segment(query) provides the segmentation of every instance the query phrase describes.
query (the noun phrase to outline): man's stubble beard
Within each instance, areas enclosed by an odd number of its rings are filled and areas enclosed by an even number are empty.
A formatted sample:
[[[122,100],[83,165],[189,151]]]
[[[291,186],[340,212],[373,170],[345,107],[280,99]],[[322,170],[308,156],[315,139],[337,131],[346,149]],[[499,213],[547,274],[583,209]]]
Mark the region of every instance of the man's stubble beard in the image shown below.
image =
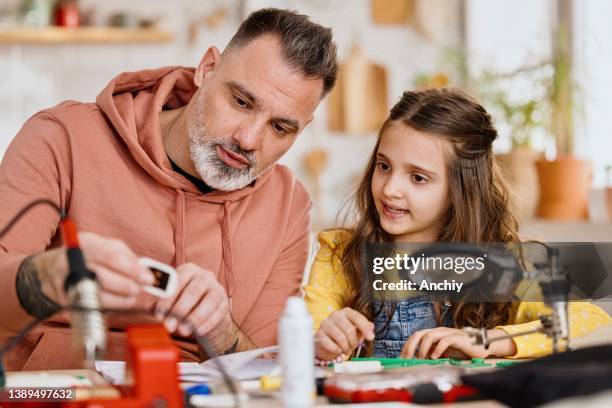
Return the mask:
[[[253,152],[244,150],[238,145],[222,137],[216,137],[209,134],[203,113],[204,97],[204,89],[198,93],[196,103],[194,107],[195,113],[188,122],[187,128],[190,156],[199,175],[208,186],[214,189],[224,191],[233,191],[246,187],[271,168],[272,163],[260,171],[258,171],[259,166]],[[237,169],[229,166],[220,159],[217,153],[217,146],[241,155],[250,162],[246,167]]]

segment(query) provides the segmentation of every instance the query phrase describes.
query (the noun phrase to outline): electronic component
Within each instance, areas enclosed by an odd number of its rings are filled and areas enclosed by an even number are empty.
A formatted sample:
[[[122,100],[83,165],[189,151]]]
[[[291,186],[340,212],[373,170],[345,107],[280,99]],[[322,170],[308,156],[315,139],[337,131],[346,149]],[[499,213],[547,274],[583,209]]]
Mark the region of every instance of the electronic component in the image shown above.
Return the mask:
[[[465,372],[462,368],[450,367],[432,367],[420,366],[418,367],[409,367],[387,370],[374,374],[338,374],[325,380],[324,387],[324,394],[334,403],[376,403],[397,401],[419,403],[430,403],[453,402],[477,398],[477,393],[475,389],[461,384],[460,375]]]
[[[178,276],[176,271],[173,267],[150,258],[143,257],[138,260],[140,264],[147,267],[151,271],[155,278],[155,284],[143,287],[145,291],[159,298],[168,298],[176,293],[178,286]]]

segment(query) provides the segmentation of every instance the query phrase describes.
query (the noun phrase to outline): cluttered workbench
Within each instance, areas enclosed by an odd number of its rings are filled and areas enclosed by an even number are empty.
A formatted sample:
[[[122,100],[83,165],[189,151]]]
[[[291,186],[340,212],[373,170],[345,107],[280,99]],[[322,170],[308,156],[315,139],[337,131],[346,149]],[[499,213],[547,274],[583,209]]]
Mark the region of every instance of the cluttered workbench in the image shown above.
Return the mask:
[[[589,334],[590,340],[570,338],[568,311],[570,282],[563,249],[545,246],[545,261],[535,265],[539,284],[551,313],[539,316],[540,326],[524,331],[491,338],[485,328],[464,328],[475,344],[488,348],[491,343],[507,338],[541,333],[552,339],[552,355],[530,361],[440,358],[436,359],[356,358],[326,367],[315,367],[312,322],[301,297],[290,297],[279,323],[279,346],[217,356],[208,339],[194,332],[194,337],[203,352],[211,358],[202,363],[179,362],[179,350],[162,323],[127,326],[126,361],[105,361],[100,359],[107,345],[107,332],[103,315],[107,311],[99,305],[95,275],[87,269],[73,221],[64,217],[62,227],[70,272],[64,285],[71,304],[63,309],[72,313],[76,341],[81,349],[86,371],[0,372],[0,406],[51,406],[103,408],[124,407],[238,406],[265,407],[281,406],[298,407],[336,403],[368,403],[397,405],[411,403],[429,405],[439,403],[475,406],[534,406],[569,396],[588,395],[612,388],[612,324]],[[466,286],[479,287],[485,284],[491,294],[505,293],[529,273],[520,266],[512,253],[469,246],[445,246],[421,250],[422,257],[487,254],[489,268],[464,279]],[[176,290],[176,270],[153,260],[140,258],[156,277],[155,284],[144,289],[163,299]],[[0,349],[0,357],[20,339],[17,335]],[[278,352],[279,360],[259,358]],[[20,334],[27,333],[28,326]]]
[[[177,362],[177,355],[158,353],[155,357],[150,351],[172,350],[165,341],[169,339],[162,326],[148,328],[148,347],[134,341],[135,334],[143,338],[143,333],[131,330],[132,359],[127,362],[99,362],[94,370],[66,370],[42,372],[7,372],[7,387],[25,389],[29,387],[70,389],[75,392],[69,400],[52,402],[41,399],[30,399],[30,406],[58,406],[57,402],[69,407],[120,407],[141,406],[144,401],[164,400],[162,406],[235,406],[236,400],[242,407],[283,407],[280,388],[282,384],[277,360],[256,358],[263,352],[269,352],[271,348],[218,357],[216,361],[209,361],[201,364]],[[318,395],[312,402],[318,407],[340,402],[370,402],[380,406],[412,406],[415,402],[429,406],[437,406],[441,401],[446,406],[457,406],[465,408],[498,407],[508,406],[487,395],[475,395],[471,387],[455,380],[472,375],[508,373],[512,377],[523,375],[516,369],[531,366],[545,376],[547,367],[560,367],[559,356],[572,354],[585,361],[594,356],[612,355],[612,347],[604,345],[612,336],[612,327],[608,326],[574,341],[575,345],[586,349],[533,360],[481,359],[462,360],[445,358],[433,360],[423,359],[386,359],[359,358],[329,367],[317,367],[315,372]],[[228,387],[227,382],[215,368],[219,361],[234,379],[235,393]],[[500,384],[512,392],[513,384]],[[2,398],[3,403],[8,401],[6,390]],[[606,365],[612,364],[609,356]],[[164,370],[164,359],[168,364]],[[168,381],[174,376],[175,381]]]
[[[364,386],[388,374],[392,374],[389,379],[407,378],[412,374],[415,379],[433,375],[447,379],[450,374],[454,374],[493,370],[520,363],[512,360],[484,359],[461,360],[444,358],[435,360],[421,359],[389,359],[359,358],[331,367],[317,369],[317,395],[314,406],[324,406],[334,402],[349,402],[348,400],[342,401],[342,380],[352,379],[355,386]],[[63,388],[74,390],[69,402],[64,403],[90,407],[86,401],[98,400],[115,401],[121,397],[121,387],[128,385],[122,380],[117,384],[119,377],[108,365],[99,365],[100,372],[93,370],[67,370],[7,373],[7,384],[13,388]],[[235,400],[222,379],[213,379],[198,382],[196,371],[179,365],[179,370],[185,373],[179,377],[190,381],[180,381],[180,388],[184,397],[185,406],[233,406]],[[237,381],[238,397],[241,406],[250,407],[268,407],[283,406],[280,396],[282,382],[281,377],[275,374],[275,370],[267,368],[268,374],[259,377]],[[402,396],[395,392],[379,390],[371,395],[359,394],[356,389],[348,393],[344,390],[345,398],[353,394],[357,402],[374,402],[381,403],[388,399],[390,406],[404,406],[411,397],[406,387],[406,393]],[[255,375],[254,366],[274,367],[274,360],[254,359],[240,368],[236,375],[249,377],[248,371]],[[504,405],[491,400],[480,401],[454,402],[463,407],[500,407]],[[201,379],[206,376],[202,370]],[[392,403],[391,400],[400,400]]]

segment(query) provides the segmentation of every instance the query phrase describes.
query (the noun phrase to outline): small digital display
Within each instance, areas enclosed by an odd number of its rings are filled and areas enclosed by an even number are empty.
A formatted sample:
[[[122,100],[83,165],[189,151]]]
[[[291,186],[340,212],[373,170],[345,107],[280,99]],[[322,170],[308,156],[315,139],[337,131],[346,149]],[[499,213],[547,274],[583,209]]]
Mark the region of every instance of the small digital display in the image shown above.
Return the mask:
[[[170,275],[167,273],[153,267],[149,267],[155,278],[155,282],[154,282],[153,286],[158,288],[162,290],[166,290],[169,281]]]

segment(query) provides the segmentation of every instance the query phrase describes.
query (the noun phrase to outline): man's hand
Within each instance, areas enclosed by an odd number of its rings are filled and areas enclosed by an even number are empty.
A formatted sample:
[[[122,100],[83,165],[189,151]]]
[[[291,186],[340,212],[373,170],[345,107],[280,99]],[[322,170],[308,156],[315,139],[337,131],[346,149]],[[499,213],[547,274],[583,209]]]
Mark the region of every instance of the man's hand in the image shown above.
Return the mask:
[[[343,309],[334,311],[321,323],[320,327],[315,336],[315,355],[318,359],[325,360],[331,360],[343,354],[349,356],[359,343],[365,339],[370,341],[374,339],[374,324],[367,320],[367,318],[360,313],[348,307]]]
[[[129,308],[134,306],[138,295],[144,285],[154,284],[154,277],[147,268],[139,265],[137,256],[123,241],[102,237],[93,233],[79,233],[79,240],[88,268],[95,273],[100,286],[99,296],[102,308]],[[52,301],[64,307],[68,302],[64,288],[64,282],[69,272],[65,248],[57,248],[32,256],[29,268],[25,272],[30,274],[35,273],[40,283],[40,288],[30,288],[34,294],[34,289],[39,290]],[[28,293],[27,288],[21,288],[20,293]],[[35,281],[23,279],[24,284]]]
[[[488,349],[481,345],[474,345],[474,339],[461,329],[442,327],[422,330],[416,332],[409,337],[404,346],[401,353],[401,358],[410,358],[417,357],[423,359],[427,358],[436,359],[441,357],[468,358],[473,358],[502,357],[515,354],[516,350],[514,343],[511,338],[492,343]],[[488,331],[488,336],[491,338],[507,334],[501,329],[493,329]]]
[[[221,352],[227,350],[237,339],[236,328],[231,318],[229,307],[229,301],[225,290],[210,271],[205,270],[192,263],[186,263],[176,268],[179,279],[179,290],[173,298],[158,300],[155,310],[155,314],[158,319],[163,320],[168,331],[184,337],[190,336],[195,332],[200,335],[206,335]]]

